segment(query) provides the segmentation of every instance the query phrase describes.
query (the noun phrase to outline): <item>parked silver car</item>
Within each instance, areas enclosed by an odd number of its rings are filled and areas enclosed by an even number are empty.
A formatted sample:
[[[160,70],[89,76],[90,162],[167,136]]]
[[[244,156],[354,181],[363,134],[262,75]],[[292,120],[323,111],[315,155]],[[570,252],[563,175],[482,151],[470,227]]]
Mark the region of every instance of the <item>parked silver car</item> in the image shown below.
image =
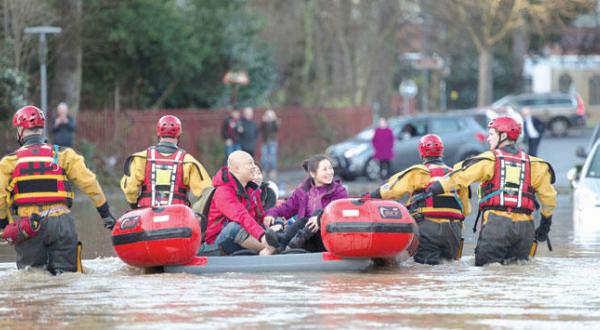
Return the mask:
[[[439,135],[442,139],[445,146],[444,159],[450,166],[459,161],[487,150],[486,133],[472,116],[461,114],[432,114],[390,118],[388,122],[397,140],[394,146],[394,157],[391,163],[390,172],[394,173],[421,162],[420,156],[417,148],[419,140],[423,135],[431,133]],[[371,142],[375,127],[371,127],[364,130],[355,136],[345,141],[331,146],[326,149],[326,153],[333,159],[336,173],[346,180],[350,180],[360,176],[365,176],[370,180],[379,180],[379,162],[373,159],[374,151]]]
[[[505,107],[511,107],[520,112],[523,107],[529,107],[532,115],[541,120],[554,136],[563,136],[567,135],[569,129],[585,126],[586,122],[585,117],[585,107],[583,101],[579,95],[575,93],[526,93],[528,94],[508,95],[494,102],[489,108],[494,109]]]

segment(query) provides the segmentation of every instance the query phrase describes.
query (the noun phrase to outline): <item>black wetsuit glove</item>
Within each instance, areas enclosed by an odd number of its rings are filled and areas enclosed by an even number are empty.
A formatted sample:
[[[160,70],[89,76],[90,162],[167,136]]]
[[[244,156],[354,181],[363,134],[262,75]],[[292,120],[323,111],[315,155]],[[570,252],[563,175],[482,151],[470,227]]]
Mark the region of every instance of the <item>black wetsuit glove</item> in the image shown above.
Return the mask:
[[[112,229],[114,227],[116,220],[112,214],[110,213],[109,206],[106,202],[104,204],[97,208],[98,211],[102,219],[104,227],[108,229]]]
[[[324,211],[324,209],[318,209],[316,210],[315,210],[311,216],[311,217],[313,216],[317,217],[317,222],[320,229],[321,222],[320,224],[321,217]]]
[[[549,233],[552,221],[552,216],[546,217],[542,216],[541,219],[540,224],[536,230],[535,233],[535,239],[539,242],[543,242],[547,240],[548,238],[548,233]]]
[[[6,218],[1,218],[0,221],[0,230],[4,229],[8,224],[8,219]]]

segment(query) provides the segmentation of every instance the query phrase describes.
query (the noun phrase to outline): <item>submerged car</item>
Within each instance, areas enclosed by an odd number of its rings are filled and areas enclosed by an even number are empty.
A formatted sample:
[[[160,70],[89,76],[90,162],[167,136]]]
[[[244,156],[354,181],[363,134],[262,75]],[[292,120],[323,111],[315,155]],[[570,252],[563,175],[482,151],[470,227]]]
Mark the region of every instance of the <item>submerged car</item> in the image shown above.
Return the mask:
[[[452,165],[466,158],[480,153],[487,150],[486,133],[471,115],[446,113],[389,118],[388,123],[396,138],[394,146],[394,156],[390,165],[390,173],[394,173],[421,162],[421,158],[417,149],[418,143],[422,136],[430,133],[439,135],[445,144],[444,159],[447,164]],[[375,126],[366,129],[346,141],[327,147],[326,152],[333,160],[336,173],[346,180],[351,180],[363,175],[370,180],[380,180],[380,169],[379,162],[373,158],[374,150],[371,141],[374,134]]]

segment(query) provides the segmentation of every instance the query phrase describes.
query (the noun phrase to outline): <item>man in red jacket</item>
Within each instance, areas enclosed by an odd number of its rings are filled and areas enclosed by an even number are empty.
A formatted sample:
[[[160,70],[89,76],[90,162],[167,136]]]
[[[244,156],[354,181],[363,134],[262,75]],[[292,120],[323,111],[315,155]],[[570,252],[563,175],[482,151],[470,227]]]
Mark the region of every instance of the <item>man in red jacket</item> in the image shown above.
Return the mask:
[[[271,255],[275,249],[266,242],[264,229],[261,225],[264,213],[261,201],[254,192],[258,187],[253,181],[256,166],[252,157],[245,151],[235,151],[228,156],[227,166],[222,167],[213,178],[212,184],[215,189],[208,214],[208,222],[206,232],[205,241],[200,250],[199,254],[212,254],[220,252],[228,255],[242,249],[247,249],[257,251],[262,255]]]

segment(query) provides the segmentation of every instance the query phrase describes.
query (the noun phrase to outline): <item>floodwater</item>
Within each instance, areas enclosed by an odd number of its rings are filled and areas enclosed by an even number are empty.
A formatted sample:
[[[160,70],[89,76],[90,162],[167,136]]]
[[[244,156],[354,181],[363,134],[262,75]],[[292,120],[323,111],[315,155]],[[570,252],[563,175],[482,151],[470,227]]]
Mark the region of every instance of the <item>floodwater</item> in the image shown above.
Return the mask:
[[[583,328],[596,329],[600,327],[600,225],[596,231],[579,224],[576,232],[571,221],[570,195],[561,195],[551,234],[554,252],[550,253],[545,245],[540,246],[535,260],[522,265],[474,267],[472,218],[465,225],[465,255],[461,261],[437,266],[427,266],[408,261],[396,267],[357,273],[299,273],[195,275],[187,274],[164,274],[142,275],[139,270],[125,265],[112,254],[108,232],[102,228],[100,219],[88,202],[81,202],[75,209],[81,238],[85,245],[84,266],[88,274],[65,274],[55,277],[39,270],[17,271],[10,247],[0,246],[0,329],[50,328],[55,329],[179,329],[216,328],[369,328],[388,326],[395,328],[492,329],[515,328],[519,329],[543,328],[548,329]]]

